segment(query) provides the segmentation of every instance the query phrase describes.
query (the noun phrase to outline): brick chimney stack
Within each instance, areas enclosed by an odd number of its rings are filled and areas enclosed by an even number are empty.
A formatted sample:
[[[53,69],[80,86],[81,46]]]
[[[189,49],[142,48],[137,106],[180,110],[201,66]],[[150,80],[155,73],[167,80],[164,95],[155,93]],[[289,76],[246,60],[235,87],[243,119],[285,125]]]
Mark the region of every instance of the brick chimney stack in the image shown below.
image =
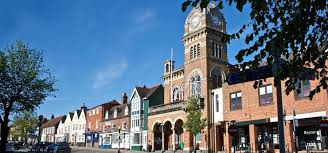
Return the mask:
[[[124,93],[122,97],[122,104],[126,104],[127,102],[127,100],[128,98],[126,93]]]

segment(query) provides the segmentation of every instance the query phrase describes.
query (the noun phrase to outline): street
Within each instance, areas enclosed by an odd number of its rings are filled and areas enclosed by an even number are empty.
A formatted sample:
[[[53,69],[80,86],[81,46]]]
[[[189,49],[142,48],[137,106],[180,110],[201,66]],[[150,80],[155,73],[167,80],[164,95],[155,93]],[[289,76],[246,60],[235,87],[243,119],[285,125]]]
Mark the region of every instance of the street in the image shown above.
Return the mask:
[[[97,148],[93,148],[77,147],[72,147],[71,153],[105,153],[103,152],[110,153],[117,153],[117,149],[105,149],[107,150]],[[16,150],[15,153],[36,153],[34,152],[29,152],[26,150]],[[132,152],[132,151],[122,150],[121,149],[121,153],[128,153]],[[139,151],[133,151],[133,152],[138,153],[142,153]]]

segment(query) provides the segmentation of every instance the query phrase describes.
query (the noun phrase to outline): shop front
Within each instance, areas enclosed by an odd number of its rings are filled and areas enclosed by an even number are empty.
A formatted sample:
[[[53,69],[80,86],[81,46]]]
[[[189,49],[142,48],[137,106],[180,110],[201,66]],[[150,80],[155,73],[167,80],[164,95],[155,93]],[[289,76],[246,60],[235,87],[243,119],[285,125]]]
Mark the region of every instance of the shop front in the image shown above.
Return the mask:
[[[298,120],[298,124],[296,128],[296,135],[297,145],[298,150],[322,150],[323,148],[323,141],[321,141],[327,137],[327,129],[325,128],[320,128],[320,122],[321,118],[311,118],[309,119],[300,119]]]
[[[86,145],[86,147],[99,147],[99,142],[98,144],[99,140],[99,133],[97,132],[86,132],[88,133],[84,133],[85,137]]]
[[[112,148],[111,143],[112,145],[111,140],[111,134],[109,133],[102,133],[98,135],[100,136],[99,146],[100,148],[105,149],[110,149]]]
[[[55,137],[55,142],[68,142],[68,133],[63,133],[59,134],[56,134]]]

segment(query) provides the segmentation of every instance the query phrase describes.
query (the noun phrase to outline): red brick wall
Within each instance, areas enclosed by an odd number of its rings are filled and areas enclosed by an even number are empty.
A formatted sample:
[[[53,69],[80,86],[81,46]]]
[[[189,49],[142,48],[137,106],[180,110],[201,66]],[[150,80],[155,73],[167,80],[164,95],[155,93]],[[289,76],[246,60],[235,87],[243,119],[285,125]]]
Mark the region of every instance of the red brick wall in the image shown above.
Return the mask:
[[[102,116],[103,111],[102,110],[102,106],[97,106],[99,107],[96,107],[87,111],[86,116],[86,126],[88,130],[86,131],[102,131],[102,118],[103,114]],[[98,120],[98,128],[96,128],[96,123]],[[95,115],[93,115],[93,110],[95,110]],[[91,127],[89,127],[89,126],[91,122]],[[98,115],[97,112],[97,108],[98,110]],[[91,112],[91,117],[90,115]]]

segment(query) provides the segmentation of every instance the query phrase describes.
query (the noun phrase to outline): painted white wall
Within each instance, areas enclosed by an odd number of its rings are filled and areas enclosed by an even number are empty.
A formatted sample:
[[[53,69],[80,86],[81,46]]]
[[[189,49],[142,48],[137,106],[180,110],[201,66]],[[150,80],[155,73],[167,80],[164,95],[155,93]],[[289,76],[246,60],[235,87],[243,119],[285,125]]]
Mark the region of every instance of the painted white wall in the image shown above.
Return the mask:
[[[79,117],[77,111],[77,109],[74,113],[71,124],[71,131],[69,135],[70,135],[70,139],[72,143],[75,143],[75,139],[76,139],[76,143],[79,143],[84,142],[84,134],[86,130],[86,117],[85,113],[83,109],[81,109],[81,113]]]
[[[222,122],[223,120],[223,112],[224,114],[223,105],[223,92],[222,88],[212,89],[213,94],[214,98],[213,96],[213,103],[214,109],[213,107],[214,115],[214,123]],[[219,109],[217,110],[217,103],[219,107],[218,107]]]

